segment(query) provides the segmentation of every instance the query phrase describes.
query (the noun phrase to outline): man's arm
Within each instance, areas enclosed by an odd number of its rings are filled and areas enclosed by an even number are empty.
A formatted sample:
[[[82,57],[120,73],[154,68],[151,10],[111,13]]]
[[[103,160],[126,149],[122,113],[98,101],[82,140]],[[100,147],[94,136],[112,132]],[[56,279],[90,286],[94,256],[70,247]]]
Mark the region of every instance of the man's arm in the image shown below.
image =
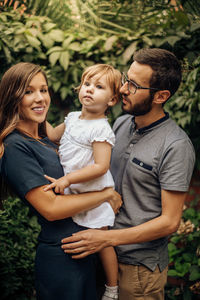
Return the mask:
[[[70,237],[62,240],[63,245],[62,246],[65,252],[75,254],[72,258],[82,258],[88,255],[96,252],[100,250],[105,247],[112,246],[127,244],[132,244],[141,243],[154,240],[163,237],[167,236],[171,234],[177,230],[181,219],[184,202],[186,198],[187,193],[181,192],[163,190],[161,191],[162,207],[162,212],[160,216],[147,222],[131,228],[114,230],[103,231],[99,230],[92,230],[92,229],[80,232],[74,234]]]

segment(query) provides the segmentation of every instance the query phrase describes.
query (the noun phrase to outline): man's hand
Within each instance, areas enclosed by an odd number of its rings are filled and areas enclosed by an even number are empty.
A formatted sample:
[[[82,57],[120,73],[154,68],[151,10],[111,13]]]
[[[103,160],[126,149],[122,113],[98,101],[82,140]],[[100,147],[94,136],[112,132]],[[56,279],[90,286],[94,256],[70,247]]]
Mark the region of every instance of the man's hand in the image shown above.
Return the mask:
[[[54,188],[55,188],[55,193],[59,194],[64,195],[64,189],[68,187],[70,184],[69,179],[68,181],[67,176],[64,176],[56,180],[56,179],[46,175],[44,175],[46,179],[47,178],[50,182],[52,182],[51,184],[47,185],[44,189],[45,192]]]
[[[93,229],[90,229],[82,231],[73,234],[71,237],[65,238],[62,240],[63,246],[62,244],[62,248],[66,253],[71,254],[73,254],[72,258],[77,259],[79,259],[87,256],[96,252],[98,252],[105,247],[112,246],[110,245],[112,244],[107,241],[106,236],[108,233],[108,231],[102,230]]]

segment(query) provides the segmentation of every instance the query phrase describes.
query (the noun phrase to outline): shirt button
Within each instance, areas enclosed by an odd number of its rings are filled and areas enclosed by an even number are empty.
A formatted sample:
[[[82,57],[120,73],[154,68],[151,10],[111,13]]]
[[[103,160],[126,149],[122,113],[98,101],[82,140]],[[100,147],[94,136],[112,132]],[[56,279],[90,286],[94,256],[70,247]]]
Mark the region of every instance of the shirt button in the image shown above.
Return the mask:
[[[140,162],[140,166],[143,166],[143,162]]]

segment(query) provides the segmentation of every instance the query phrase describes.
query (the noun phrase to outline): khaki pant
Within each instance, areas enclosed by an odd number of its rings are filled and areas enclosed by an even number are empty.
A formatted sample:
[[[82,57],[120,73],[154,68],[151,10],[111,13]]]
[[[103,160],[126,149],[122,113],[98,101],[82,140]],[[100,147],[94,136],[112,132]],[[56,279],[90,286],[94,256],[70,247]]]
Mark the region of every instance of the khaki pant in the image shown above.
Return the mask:
[[[167,274],[168,268],[164,269],[162,273],[157,266],[154,272],[151,271],[147,268],[143,266],[138,266],[123,264],[119,263],[119,300],[164,300],[164,287],[167,281]]]

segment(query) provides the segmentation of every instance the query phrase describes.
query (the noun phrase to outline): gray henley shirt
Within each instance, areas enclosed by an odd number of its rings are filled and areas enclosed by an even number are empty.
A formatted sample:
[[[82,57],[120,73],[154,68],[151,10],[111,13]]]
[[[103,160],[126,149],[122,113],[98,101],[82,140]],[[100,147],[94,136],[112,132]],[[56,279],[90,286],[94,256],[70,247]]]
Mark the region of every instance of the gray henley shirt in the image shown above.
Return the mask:
[[[122,196],[123,200],[123,204],[114,224],[114,229],[129,228],[144,223],[161,215],[161,190],[180,191],[184,192],[188,191],[189,186],[194,166],[195,158],[195,154],[192,143],[186,134],[166,113],[165,117],[157,121],[146,127],[137,130],[134,121],[134,117],[130,115],[125,115],[118,118],[113,127],[116,137],[116,143],[112,153],[111,166],[111,171],[114,178],[116,189]],[[138,265],[144,265],[153,271],[158,264],[161,271],[168,265],[168,237],[164,237],[156,240],[139,244],[121,245],[116,247],[119,262],[127,264]]]

